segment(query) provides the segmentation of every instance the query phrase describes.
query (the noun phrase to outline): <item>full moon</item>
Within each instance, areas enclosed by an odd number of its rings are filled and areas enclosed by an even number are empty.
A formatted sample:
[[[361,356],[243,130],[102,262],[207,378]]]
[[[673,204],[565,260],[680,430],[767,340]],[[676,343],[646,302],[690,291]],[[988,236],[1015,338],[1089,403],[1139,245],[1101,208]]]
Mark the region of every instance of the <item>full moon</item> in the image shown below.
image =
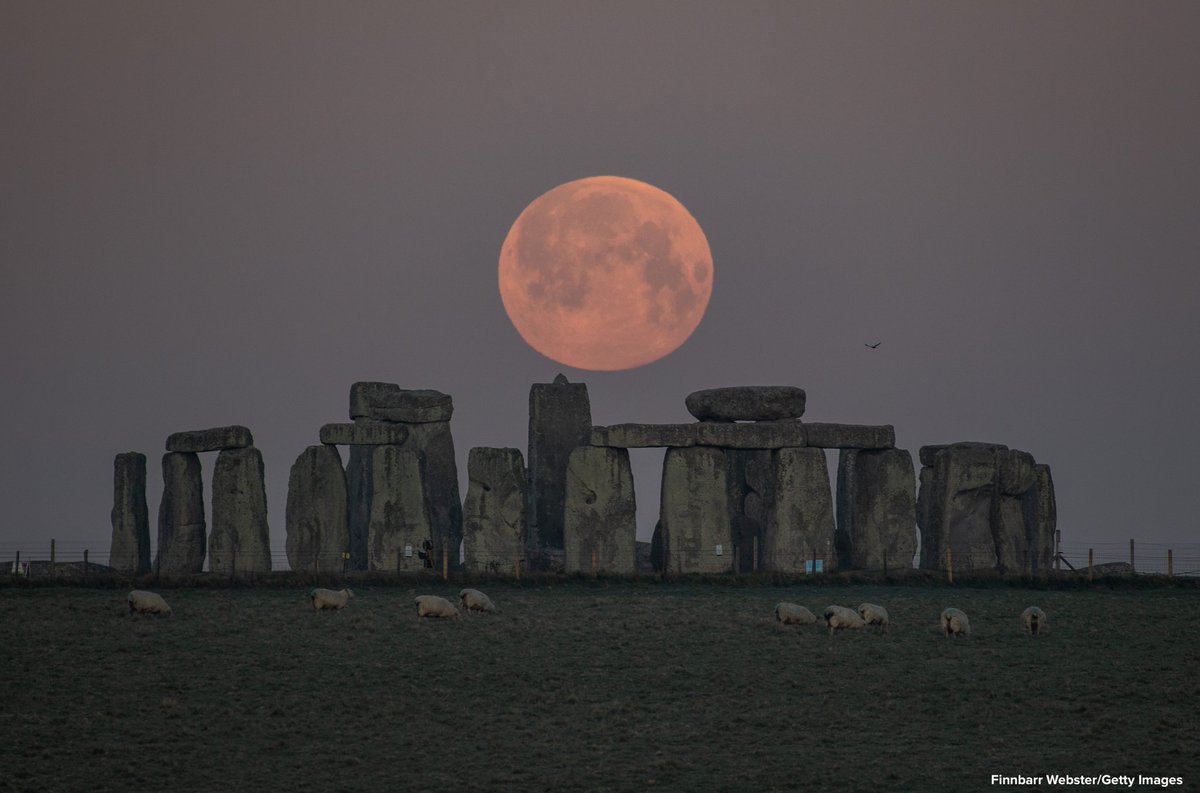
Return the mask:
[[[545,356],[573,368],[600,371],[632,369],[662,358],[683,344],[701,321],[712,293],[713,263],[706,237],[697,222],[678,200],[658,188],[633,179],[599,175],[565,183],[536,198],[515,220],[502,246],[499,261],[499,289],[506,312],[524,341]]]

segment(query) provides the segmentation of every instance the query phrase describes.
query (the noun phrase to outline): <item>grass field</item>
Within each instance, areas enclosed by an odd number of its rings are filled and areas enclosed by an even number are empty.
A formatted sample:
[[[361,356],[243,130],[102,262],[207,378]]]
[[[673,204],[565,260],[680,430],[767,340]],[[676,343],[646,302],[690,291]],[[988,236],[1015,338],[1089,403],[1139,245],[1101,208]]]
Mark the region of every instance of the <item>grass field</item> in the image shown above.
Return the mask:
[[[705,584],[588,583],[484,586],[502,611],[454,622],[417,624],[412,597],[425,592],[453,597],[458,588],[437,584],[424,588],[362,587],[344,612],[313,612],[301,589],[166,589],[175,617],[127,616],[123,589],[0,589],[0,791],[325,791],[946,790],[1006,790],[990,784],[990,774],[1122,774],[1184,777],[1185,789],[1200,790],[1200,633],[1196,625],[1200,594],[1196,589],[1105,590],[855,586],[734,587]],[[796,601],[817,613],[830,603],[878,602],[891,611],[891,633],[847,632],[830,638],[821,627],[778,627],[771,611],[778,600]],[[968,612],[974,633],[970,639],[946,640],[936,626],[938,613],[949,604]],[[1036,641],[1023,635],[1017,616],[1030,603],[1045,608],[1050,628]]]

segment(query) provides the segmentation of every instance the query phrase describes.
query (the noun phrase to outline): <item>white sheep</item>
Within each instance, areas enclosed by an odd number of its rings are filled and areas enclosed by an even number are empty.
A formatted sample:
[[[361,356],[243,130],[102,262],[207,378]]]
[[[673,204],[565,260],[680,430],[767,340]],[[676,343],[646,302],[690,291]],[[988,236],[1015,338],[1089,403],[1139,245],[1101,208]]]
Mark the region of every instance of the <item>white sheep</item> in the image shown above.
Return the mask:
[[[1025,631],[1034,637],[1038,636],[1041,629],[1045,627],[1046,623],[1046,614],[1042,609],[1036,606],[1029,606],[1021,614],[1021,621]]]
[[[172,610],[163,598],[156,593],[142,590],[132,590],[127,597],[130,612],[172,615]]]
[[[337,591],[323,588],[314,588],[309,590],[308,595],[315,609],[329,609],[340,610],[346,607],[349,599],[354,597],[353,591],[346,588]]]
[[[775,605],[774,611],[776,620],[780,623],[786,625],[790,624],[807,625],[814,624],[817,620],[816,616],[807,608],[791,602],[780,602]]]
[[[948,637],[952,635],[956,637],[960,636],[969,636],[970,632],[970,627],[968,618],[966,614],[957,608],[949,607],[944,610],[940,616],[940,623],[945,635]]]
[[[870,603],[861,603],[857,610],[859,615],[867,625],[875,625],[879,626],[880,632],[886,632],[889,624],[889,616],[887,611],[884,607]]]
[[[830,637],[835,630],[848,629],[862,630],[866,624],[862,618],[853,610],[844,606],[829,605],[824,612],[824,617],[829,628]]]
[[[418,623],[427,617],[450,619],[458,619],[460,615],[456,607],[448,600],[439,596],[427,595],[417,596],[414,602],[418,608]]]
[[[475,611],[494,612],[496,609],[490,598],[484,593],[476,589],[470,588],[465,588],[459,591],[460,605],[464,611]]]

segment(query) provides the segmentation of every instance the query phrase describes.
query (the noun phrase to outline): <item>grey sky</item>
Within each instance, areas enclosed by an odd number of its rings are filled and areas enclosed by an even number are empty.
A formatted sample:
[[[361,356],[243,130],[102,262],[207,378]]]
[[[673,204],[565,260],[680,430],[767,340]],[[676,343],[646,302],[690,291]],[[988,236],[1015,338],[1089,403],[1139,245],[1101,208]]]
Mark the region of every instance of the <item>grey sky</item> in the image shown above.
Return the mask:
[[[637,3],[10,3],[0,4],[0,358],[3,362],[0,550],[45,548],[50,537],[108,553],[113,455],[133,449],[148,454],[152,523],[161,489],[159,461],[168,433],[232,423],[249,425],[265,457],[273,546],[282,551],[287,470],[323,423],[346,420],[348,385],[371,378],[451,393],[461,478],[470,446],[526,446],[528,387],[562,372],[589,385],[596,423],[689,420],[683,398],[700,387],[782,383],[807,389],[810,420],[894,424],[900,447],[979,439],[1026,449],[1053,468],[1064,542],[1198,541],[1195,495],[1200,394],[1200,5],[1192,2],[919,3]],[[508,227],[529,201],[561,182],[599,173],[635,177],[672,193],[701,223],[714,253],[714,290],[706,318],[681,350],[640,370],[602,374],[565,369],[526,347],[503,313],[496,286],[497,256]],[[657,509],[656,454],[635,454],[642,516]]]

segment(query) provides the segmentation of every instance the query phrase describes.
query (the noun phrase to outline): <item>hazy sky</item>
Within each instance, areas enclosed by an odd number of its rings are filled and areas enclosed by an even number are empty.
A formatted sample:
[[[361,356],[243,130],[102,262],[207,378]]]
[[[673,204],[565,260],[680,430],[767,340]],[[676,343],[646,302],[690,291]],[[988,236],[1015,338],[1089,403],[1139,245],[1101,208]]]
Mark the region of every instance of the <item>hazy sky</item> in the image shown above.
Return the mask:
[[[809,420],[893,424],[901,448],[972,439],[1023,448],[1053,468],[1063,542],[1196,542],[1200,378],[1200,2],[761,3],[47,2],[0,3],[0,357],[4,372],[0,400],[0,555],[45,556],[50,539],[108,554],[114,454],[132,450],[147,454],[152,528],[161,492],[160,458],[170,432],[236,423],[250,426],[265,458],[272,545],[282,553],[287,472],[324,422],[346,421],[349,384],[374,379],[451,393],[461,482],[470,446],[526,446],[529,385],[563,373],[589,385],[595,423],[689,421],[683,398],[701,387],[776,383],[806,388]],[[650,366],[617,374],[564,369],[525,346],[503,312],[495,280],[500,247],[513,220],[533,198],[568,180],[605,173],[644,180],[676,196],[703,226],[714,255],[714,287],[706,318],[683,348]],[[643,535],[657,510],[659,452],[634,453]],[[202,455],[207,485],[214,455]]]

